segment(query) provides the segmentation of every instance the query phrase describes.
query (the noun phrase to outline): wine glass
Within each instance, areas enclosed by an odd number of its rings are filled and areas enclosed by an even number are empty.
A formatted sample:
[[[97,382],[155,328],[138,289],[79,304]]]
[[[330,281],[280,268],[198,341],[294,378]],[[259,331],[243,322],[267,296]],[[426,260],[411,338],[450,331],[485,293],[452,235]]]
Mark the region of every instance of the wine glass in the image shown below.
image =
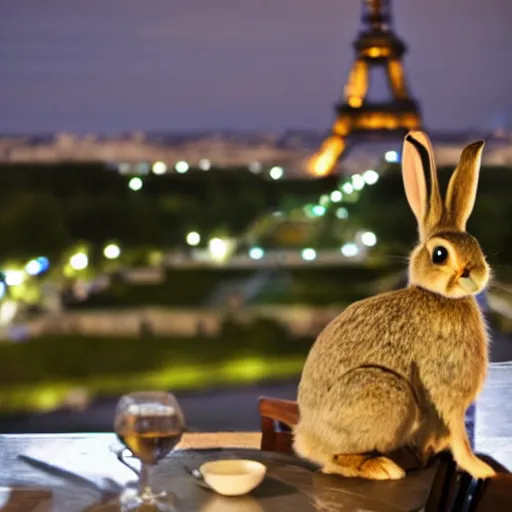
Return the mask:
[[[180,440],[185,426],[184,417],[176,398],[171,394],[164,392],[138,392],[125,395],[120,399],[115,413],[114,429],[119,439],[141,462],[140,476],[138,489],[126,490],[121,497],[121,503],[125,512],[137,509],[140,505],[151,505],[154,510],[165,511],[174,510],[171,496],[164,492],[154,493],[150,486],[149,479],[150,466],[154,466],[170,452]]]

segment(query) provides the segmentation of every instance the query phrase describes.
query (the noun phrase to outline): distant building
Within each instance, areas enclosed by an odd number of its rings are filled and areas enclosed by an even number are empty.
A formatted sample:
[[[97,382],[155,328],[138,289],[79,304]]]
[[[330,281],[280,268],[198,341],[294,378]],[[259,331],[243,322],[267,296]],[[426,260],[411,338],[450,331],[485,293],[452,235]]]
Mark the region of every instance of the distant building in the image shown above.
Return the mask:
[[[246,167],[256,174],[275,165],[284,166],[287,175],[306,172],[307,163],[324,134],[310,131],[290,131],[279,135],[262,132],[211,132],[188,134],[149,134],[138,133],[109,137],[91,134],[81,137],[67,133],[44,136],[0,136],[0,163],[16,163],[101,162],[112,163],[122,171],[143,163],[147,171],[153,162],[164,162],[166,169],[172,171],[177,162],[185,162],[190,166],[207,170],[212,167]],[[431,134],[434,145],[438,165],[455,165],[458,161],[462,147],[477,138],[485,138],[487,143],[483,158],[484,165],[512,166],[512,134],[501,133],[488,136],[473,133],[457,134]],[[396,140],[368,142],[348,148],[340,166],[347,172],[356,172],[375,167],[386,158],[386,154],[392,154],[399,160],[402,140]]]

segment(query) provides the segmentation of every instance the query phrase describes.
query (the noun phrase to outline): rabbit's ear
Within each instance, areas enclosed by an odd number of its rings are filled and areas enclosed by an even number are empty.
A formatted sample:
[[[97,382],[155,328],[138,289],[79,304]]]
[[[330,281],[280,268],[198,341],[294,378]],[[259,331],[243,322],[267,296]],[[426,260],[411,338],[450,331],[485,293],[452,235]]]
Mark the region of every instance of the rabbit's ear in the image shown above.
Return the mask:
[[[466,228],[466,224],[474,206],[477,190],[482,154],[485,143],[482,139],[467,146],[462,152],[459,164],[453,173],[448,185],[445,201],[446,212],[449,222],[458,229],[464,231]]]
[[[424,239],[426,235],[434,226],[438,224],[443,214],[443,204],[440,195],[433,149],[428,137],[423,131],[411,131],[406,136],[403,143],[402,160],[402,172],[405,190],[408,202],[418,222],[420,238]]]

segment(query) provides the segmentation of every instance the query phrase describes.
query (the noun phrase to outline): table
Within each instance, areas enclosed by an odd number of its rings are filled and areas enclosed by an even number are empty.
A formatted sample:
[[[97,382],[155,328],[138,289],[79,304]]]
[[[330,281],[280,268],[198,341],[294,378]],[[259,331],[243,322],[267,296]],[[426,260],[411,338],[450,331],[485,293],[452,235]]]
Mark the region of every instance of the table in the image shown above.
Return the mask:
[[[436,469],[435,465],[421,470],[414,471],[401,481],[377,482],[321,474],[311,465],[293,456],[259,451],[260,433],[206,433],[202,434],[185,434],[178,448],[154,469],[152,480],[156,488],[166,488],[177,495],[181,512],[399,512],[420,510],[426,502]],[[6,508],[0,508],[4,512],[82,512],[101,500],[102,494],[98,489],[66,477],[57,476],[27,463],[17,456],[24,453],[37,456],[55,465],[63,466],[81,474],[109,477],[121,483],[134,479],[134,475],[118,461],[110,447],[118,442],[115,434],[73,434],[61,435],[0,435],[0,486],[18,490],[22,487],[37,489],[40,502],[35,508],[16,506],[16,495]],[[267,477],[262,485],[247,496],[238,498],[225,498],[199,487],[193,477],[184,469],[183,464],[196,467],[203,461],[234,456],[259,460],[267,465]],[[45,491],[51,490],[52,495],[43,500]]]

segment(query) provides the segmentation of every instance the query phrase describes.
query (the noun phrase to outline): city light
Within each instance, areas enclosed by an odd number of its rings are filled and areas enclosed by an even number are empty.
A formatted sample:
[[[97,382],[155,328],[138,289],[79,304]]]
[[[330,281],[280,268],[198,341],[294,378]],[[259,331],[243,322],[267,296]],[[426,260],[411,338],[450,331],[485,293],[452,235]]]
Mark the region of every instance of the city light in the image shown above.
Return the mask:
[[[33,276],[35,276],[39,274],[44,271],[43,266],[43,265],[39,259],[31,259],[25,266],[25,271],[28,275]]]
[[[189,169],[190,168],[188,163],[185,161],[177,161],[175,165],[175,171],[181,174],[182,174],[186,173]]]
[[[126,174],[130,172],[130,164],[128,163],[119,163],[118,168],[119,172],[122,174]]]
[[[325,194],[319,198],[319,204],[322,206],[326,206],[329,204],[330,200],[330,199],[329,195]]]
[[[50,264],[49,259],[43,256],[41,256],[37,258],[36,261],[40,264],[41,268],[40,272],[44,272],[49,269]]]
[[[133,191],[138,191],[142,188],[143,184],[143,181],[138,177],[133,177],[129,182],[128,184],[129,188]]]
[[[344,192],[349,195],[353,193],[354,189],[352,184],[347,182],[348,183],[344,183],[342,187],[343,192]]]
[[[221,261],[225,259],[227,255],[228,248],[228,244],[223,240],[219,238],[214,238],[209,241],[209,251],[212,258],[217,261]]]
[[[196,246],[200,243],[201,239],[200,234],[196,232],[189,232],[186,237],[186,241],[188,245],[192,246]]]
[[[303,211],[305,215],[309,218],[313,217],[315,216],[313,212],[314,205],[308,203],[303,207]]]
[[[342,201],[343,197],[343,196],[342,192],[338,190],[333,190],[335,191],[331,192],[330,197],[331,201],[337,203]]]
[[[283,177],[284,173],[284,171],[282,167],[278,166],[275,166],[270,169],[269,174],[272,179],[277,180]]]
[[[325,214],[326,210],[327,209],[323,206],[319,205],[315,205],[312,209],[312,212],[314,216],[322,216]]]
[[[158,161],[153,164],[152,168],[152,172],[156,175],[162,175],[166,173],[168,168],[167,167],[166,163],[162,161]]]
[[[4,281],[6,285],[11,286],[17,286],[22,284],[25,279],[25,275],[23,271],[19,270],[6,270],[3,272],[4,276]]]
[[[204,171],[208,171],[211,167],[211,161],[208,159],[201,159],[198,164],[199,168]]]
[[[360,174],[354,174],[351,178],[353,188],[358,191],[362,190],[363,189],[365,185],[365,181],[363,178]]]
[[[262,167],[261,163],[257,161],[252,161],[254,162],[249,163],[248,167],[249,171],[257,174],[257,173],[261,172]]]
[[[3,301],[0,305],[0,325],[7,325],[12,322],[18,312],[19,306],[17,302],[13,300],[9,300],[7,301]]]
[[[317,255],[315,250],[311,248],[307,248],[302,251],[302,258],[306,261],[312,261],[316,258],[316,254]]]
[[[379,179],[379,174],[375,171],[371,169],[367,170],[363,173],[363,178],[365,182],[369,185],[372,185],[376,183]]]
[[[399,161],[399,157],[397,151],[391,150],[392,151],[387,151],[385,154],[385,158],[386,162],[391,163],[396,163]]]
[[[347,257],[352,257],[356,256],[359,252],[359,249],[357,245],[353,243],[346,243],[341,247],[341,251],[344,256]]]
[[[6,293],[6,286],[4,282],[0,281],[0,299],[2,299]]]
[[[148,163],[144,162],[141,162],[136,165],[136,171],[138,174],[142,174],[144,175],[148,174],[150,169],[150,165]]]
[[[375,234],[375,233],[369,231],[367,232],[366,232],[361,235],[361,239],[362,243],[366,246],[371,247],[375,246],[377,242],[377,238]]]
[[[116,259],[120,256],[121,252],[121,250],[119,246],[115,244],[111,243],[113,244],[109,244],[104,248],[103,253],[106,259]]]
[[[258,260],[262,259],[264,255],[264,251],[262,248],[258,247],[254,247],[249,250],[249,256],[251,259]]]
[[[338,219],[347,219],[349,215],[347,208],[341,207],[337,209],[335,214]]]
[[[87,254],[83,252],[79,252],[71,256],[71,257],[69,261],[70,266],[75,270],[82,270],[86,268],[87,268],[88,264],[89,263]]]

